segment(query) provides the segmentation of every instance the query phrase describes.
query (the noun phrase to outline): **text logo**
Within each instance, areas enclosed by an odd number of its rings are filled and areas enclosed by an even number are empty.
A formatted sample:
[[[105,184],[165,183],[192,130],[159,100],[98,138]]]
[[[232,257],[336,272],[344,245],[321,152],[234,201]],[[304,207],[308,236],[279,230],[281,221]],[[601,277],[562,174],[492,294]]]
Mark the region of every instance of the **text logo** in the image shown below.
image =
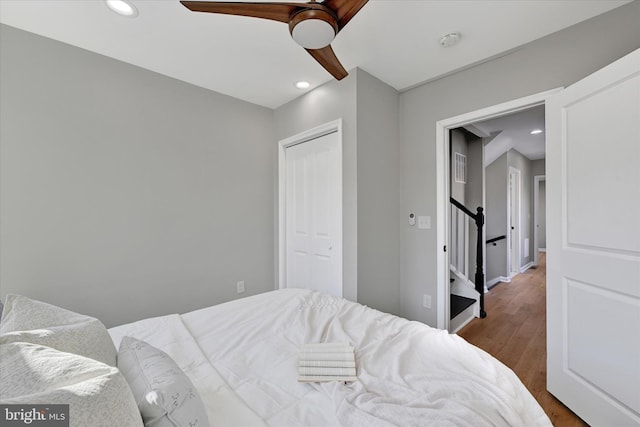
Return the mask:
[[[39,404],[35,405],[15,404],[0,404],[0,427],[27,426],[50,427],[69,427],[69,404],[53,404],[49,405]]]

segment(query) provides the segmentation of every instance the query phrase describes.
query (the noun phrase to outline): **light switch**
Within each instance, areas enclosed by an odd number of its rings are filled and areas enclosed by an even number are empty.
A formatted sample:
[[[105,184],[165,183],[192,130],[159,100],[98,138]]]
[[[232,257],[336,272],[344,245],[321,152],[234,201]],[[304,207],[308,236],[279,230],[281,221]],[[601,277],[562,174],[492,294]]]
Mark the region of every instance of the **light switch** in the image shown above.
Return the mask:
[[[421,229],[431,229],[431,217],[429,216],[419,216],[418,219],[418,228]]]

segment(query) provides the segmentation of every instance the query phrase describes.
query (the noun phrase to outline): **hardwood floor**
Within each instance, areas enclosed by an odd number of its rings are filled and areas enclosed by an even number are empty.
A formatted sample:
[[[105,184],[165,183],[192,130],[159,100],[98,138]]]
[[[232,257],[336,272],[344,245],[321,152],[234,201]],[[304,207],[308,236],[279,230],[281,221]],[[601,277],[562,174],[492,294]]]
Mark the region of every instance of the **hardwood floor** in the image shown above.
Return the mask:
[[[541,405],[555,426],[589,426],[546,390],[546,254],[541,252],[538,266],[514,277],[510,283],[501,283],[492,288],[485,296],[485,307],[488,314],[485,319],[474,319],[457,334],[491,354],[513,370]]]

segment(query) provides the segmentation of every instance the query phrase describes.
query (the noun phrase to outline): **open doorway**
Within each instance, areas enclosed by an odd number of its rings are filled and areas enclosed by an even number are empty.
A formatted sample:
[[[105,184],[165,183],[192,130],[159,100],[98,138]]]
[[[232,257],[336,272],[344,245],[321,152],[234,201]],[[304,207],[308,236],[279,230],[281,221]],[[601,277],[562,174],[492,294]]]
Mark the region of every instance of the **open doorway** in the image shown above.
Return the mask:
[[[485,168],[485,231],[486,255],[486,286],[510,279],[510,271],[524,271],[534,265],[531,255],[538,252],[533,250],[533,216],[531,212],[533,201],[533,174],[544,174],[544,165],[539,172],[540,165],[521,165],[531,160],[508,144],[509,138],[497,138],[504,130],[494,131],[490,126],[509,119],[517,121],[518,115],[526,115],[527,111],[537,109],[542,112],[542,123],[544,123],[544,104],[546,99],[559,90],[556,89],[440,121],[436,124],[437,132],[437,178],[438,208],[437,226],[438,240],[444,249],[438,256],[438,327],[451,331],[452,322],[450,317],[451,311],[450,303],[451,287],[450,253],[446,251],[451,232],[450,197],[450,130],[463,127],[468,130],[480,130],[484,135],[483,145]],[[511,269],[507,241],[508,231],[509,169],[510,165],[519,170],[521,184],[527,183],[527,191],[520,191],[520,228],[523,233],[515,251],[516,255]],[[499,197],[493,198],[493,192],[489,192],[490,183],[495,175],[500,182]],[[490,250],[499,247],[504,256],[491,256]],[[495,199],[504,204],[504,210],[494,206]],[[537,129],[527,129],[528,135],[533,136],[531,132]],[[544,133],[541,134],[542,145],[544,148]],[[501,141],[492,146],[491,141]],[[492,240],[503,235],[504,239]],[[496,230],[502,232],[492,236]],[[492,258],[498,261],[493,265]]]

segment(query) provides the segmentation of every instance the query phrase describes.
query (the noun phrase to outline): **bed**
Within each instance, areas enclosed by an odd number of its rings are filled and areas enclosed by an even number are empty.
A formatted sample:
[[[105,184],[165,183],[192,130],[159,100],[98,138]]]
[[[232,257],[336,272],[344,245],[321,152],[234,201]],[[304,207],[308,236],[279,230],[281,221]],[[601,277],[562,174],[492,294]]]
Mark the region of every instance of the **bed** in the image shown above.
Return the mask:
[[[112,328],[108,332],[118,353],[118,364],[123,357],[123,341],[132,339],[168,355],[193,386],[202,403],[203,409],[210,426],[470,426],[551,426],[549,419],[539,405],[513,372],[493,357],[455,335],[335,297],[308,290],[286,289],[257,295],[179,315],[175,314],[152,318]],[[357,382],[302,383],[298,381],[297,364],[300,350],[305,343],[348,342],[355,350]],[[206,425],[207,420],[202,417],[194,425]]]

